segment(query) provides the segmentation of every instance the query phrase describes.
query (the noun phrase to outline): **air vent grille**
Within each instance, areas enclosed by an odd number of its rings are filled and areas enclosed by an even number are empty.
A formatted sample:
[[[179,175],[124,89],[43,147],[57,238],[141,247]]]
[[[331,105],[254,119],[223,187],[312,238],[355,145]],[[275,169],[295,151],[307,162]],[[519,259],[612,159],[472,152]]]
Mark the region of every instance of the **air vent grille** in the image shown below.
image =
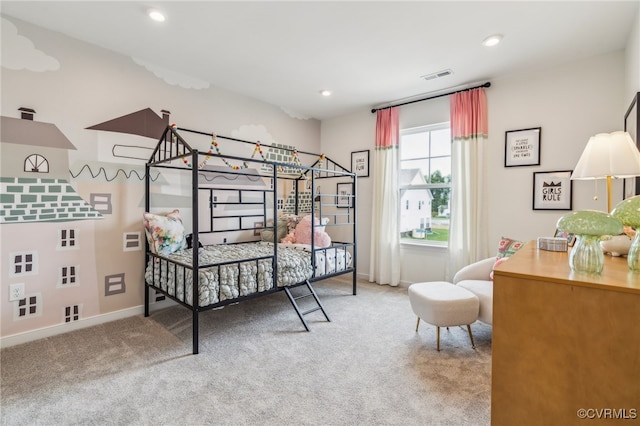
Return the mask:
[[[447,69],[445,70],[444,70],[429,74],[421,76],[421,78],[428,81],[431,80],[448,76],[454,73],[451,69]]]

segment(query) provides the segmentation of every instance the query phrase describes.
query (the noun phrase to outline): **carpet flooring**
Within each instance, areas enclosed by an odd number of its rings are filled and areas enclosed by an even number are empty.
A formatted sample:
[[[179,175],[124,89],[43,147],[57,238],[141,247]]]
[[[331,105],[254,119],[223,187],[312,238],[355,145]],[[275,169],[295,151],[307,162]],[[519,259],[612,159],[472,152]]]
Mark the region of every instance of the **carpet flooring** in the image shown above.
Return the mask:
[[[315,283],[315,288],[332,321],[328,323],[319,311],[306,316],[312,332],[306,332],[283,292],[200,314],[200,355],[191,355],[191,312],[178,306],[152,311],[150,318],[140,315],[4,349],[1,353],[0,420],[2,425],[490,425],[491,327],[477,322],[472,327],[477,348],[472,350],[465,327],[441,329],[441,352],[436,351],[435,327],[422,322],[418,334],[405,287],[395,288],[359,281],[357,296],[351,295],[349,282],[336,279]]]

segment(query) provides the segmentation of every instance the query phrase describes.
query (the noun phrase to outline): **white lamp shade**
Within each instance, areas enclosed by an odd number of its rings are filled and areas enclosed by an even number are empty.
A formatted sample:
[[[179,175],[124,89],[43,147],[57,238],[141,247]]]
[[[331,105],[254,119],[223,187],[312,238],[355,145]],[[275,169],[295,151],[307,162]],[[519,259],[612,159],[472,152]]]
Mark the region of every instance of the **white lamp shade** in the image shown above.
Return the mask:
[[[627,132],[618,131],[611,133],[601,133],[591,137],[588,142],[571,176],[571,179],[600,179],[607,178],[608,176],[621,178],[637,176],[640,176],[640,153]]]

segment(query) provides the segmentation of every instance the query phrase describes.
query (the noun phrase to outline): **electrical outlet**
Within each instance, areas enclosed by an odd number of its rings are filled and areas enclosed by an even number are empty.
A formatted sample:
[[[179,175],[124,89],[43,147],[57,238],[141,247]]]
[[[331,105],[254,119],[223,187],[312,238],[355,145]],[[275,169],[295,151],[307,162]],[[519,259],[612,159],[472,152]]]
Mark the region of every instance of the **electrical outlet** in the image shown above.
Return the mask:
[[[11,284],[9,287],[9,301],[17,301],[25,298],[25,288],[23,283],[19,283],[21,284]]]

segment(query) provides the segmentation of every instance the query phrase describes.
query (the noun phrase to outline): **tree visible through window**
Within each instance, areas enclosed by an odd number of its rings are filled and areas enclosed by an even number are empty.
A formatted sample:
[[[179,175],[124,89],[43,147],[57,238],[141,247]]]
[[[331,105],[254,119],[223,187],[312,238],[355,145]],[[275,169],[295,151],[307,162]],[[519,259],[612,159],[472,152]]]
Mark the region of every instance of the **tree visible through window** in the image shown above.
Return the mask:
[[[451,136],[449,123],[440,124],[402,130],[400,137],[400,171],[399,182],[400,212],[400,234],[401,242],[412,242],[437,245],[446,245],[448,241],[450,212],[451,176]]]

